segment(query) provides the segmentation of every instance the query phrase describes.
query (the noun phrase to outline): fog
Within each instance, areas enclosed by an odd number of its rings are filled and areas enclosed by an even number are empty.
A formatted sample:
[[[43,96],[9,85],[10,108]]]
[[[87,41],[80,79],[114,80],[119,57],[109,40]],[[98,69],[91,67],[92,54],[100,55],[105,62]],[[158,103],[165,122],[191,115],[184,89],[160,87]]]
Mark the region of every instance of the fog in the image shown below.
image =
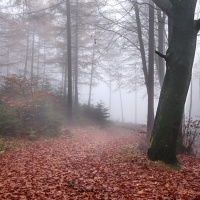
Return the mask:
[[[126,0],[0,0],[0,163],[0,199],[84,199],[199,199],[200,148],[200,36],[198,37],[195,60],[192,66],[195,49],[195,40],[200,27],[200,1],[194,0]],[[159,99],[159,94],[163,84],[163,88],[157,116],[155,120]],[[190,85],[191,71],[193,67],[192,80]]]
[[[140,89],[142,90],[137,91],[137,114],[135,117],[135,92],[130,92],[132,93],[127,92],[124,88],[121,92],[122,94],[122,100],[123,108],[124,122],[131,123],[146,124],[147,120],[147,97],[145,89]],[[105,84],[101,83],[98,86],[93,89],[92,99],[92,103],[95,104],[101,101],[105,103],[107,108],[109,108],[109,89]],[[112,93],[112,98],[110,115],[110,119],[114,121],[117,121],[122,122],[122,115],[120,97],[119,91],[113,92]],[[192,112],[192,117],[200,116],[199,89],[199,80],[195,79],[194,81],[193,79]],[[87,104],[88,100],[88,88],[83,88],[81,92],[80,99],[81,103]],[[189,90],[187,99],[185,107],[185,115],[188,116],[190,104],[190,90]],[[154,103],[155,108],[154,106],[155,114],[156,112],[158,102],[158,98],[156,98]]]
[[[142,88],[132,92],[128,92],[127,89],[121,89],[122,101],[123,111],[122,111],[120,98],[120,94],[119,90],[112,90],[111,101],[110,119],[114,121],[120,122],[124,122],[128,123],[141,124],[147,124],[147,99],[146,88]],[[199,75],[198,62],[199,59],[197,51],[196,58],[194,64],[192,84],[193,89],[192,96],[192,103],[191,116],[194,118],[200,115],[200,79]],[[99,82],[97,86],[93,87],[92,98],[92,104],[95,104],[101,101],[105,103],[107,108],[109,108],[109,96],[110,94],[108,86],[104,82]],[[89,87],[81,87],[80,92],[80,102],[87,105],[88,99],[88,95]],[[191,88],[190,86],[188,93],[187,99],[185,105],[185,113],[186,119],[189,115],[190,101],[190,96]],[[159,98],[159,91],[156,91],[157,94],[154,99],[154,107],[155,115],[157,107]]]
[[[101,79],[95,78],[97,82],[97,86],[92,87],[91,103],[95,104],[101,101],[105,103],[106,107],[110,109],[110,120],[129,123],[147,124],[147,93],[142,72],[141,54],[138,50],[138,38],[131,26],[127,37],[122,38],[125,28],[131,24],[128,20],[120,21],[122,30],[113,26],[113,31],[107,30],[93,22],[97,20],[106,24],[109,20],[94,12],[95,20],[87,15],[89,11],[87,5],[81,11],[80,16],[82,22],[79,33],[79,56],[78,60],[80,73],[78,77],[79,81],[78,85],[79,89],[79,102],[82,104],[88,104],[89,88],[88,86],[91,66],[100,66],[99,70],[101,74]],[[12,48],[5,46],[6,54],[9,52],[8,58],[2,57],[2,63],[6,63],[10,59],[11,64],[2,65],[1,70],[1,75],[17,74],[21,76],[24,74],[24,69],[25,57],[27,60],[27,73],[37,75],[50,81],[54,90],[58,90],[58,87],[64,87],[63,75],[66,64],[65,56],[66,34],[60,33],[60,35],[47,33],[50,29],[58,31],[58,27],[54,27],[58,19],[65,30],[66,20],[64,14],[55,10],[51,18],[46,18],[44,23],[41,18],[35,19],[32,15],[34,23],[31,22],[32,33],[29,33],[29,21],[23,24],[23,29],[26,34],[22,35],[21,44],[18,44],[23,50],[21,54],[12,50],[17,49],[17,45]],[[199,44],[197,44],[197,51],[194,64],[193,79],[192,116],[200,116],[199,95],[199,48]],[[134,82],[130,87],[123,87],[119,90],[116,82],[118,73],[126,78],[128,73],[130,79],[137,79],[133,77],[140,77],[140,85],[135,92],[133,89]],[[118,70],[114,69],[115,77],[112,88],[111,98],[109,88],[104,82],[109,73],[105,71],[109,69],[112,71],[112,67],[118,64],[120,63]],[[105,9],[109,9],[113,12],[110,19],[114,16],[119,20],[121,15],[126,11],[119,3],[117,6],[110,5],[116,1],[111,1]],[[35,3],[28,5],[25,4],[24,7],[28,6],[25,15],[31,15],[28,11],[30,6],[39,11],[39,14],[43,14],[43,8],[48,1],[40,1],[44,4]],[[75,45],[75,29],[74,25],[77,19],[75,17],[75,10],[76,4],[72,1],[72,38],[73,45]],[[156,82],[154,102],[154,111],[156,112],[159,96],[160,88]],[[6,6],[2,11],[14,13],[18,16],[22,8],[15,5],[17,7],[10,10]],[[185,107],[185,114],[188,115],[190,104],[190,89]],[[148,27],[146,20],[146,16],[141,15],[142,25]],[[148,43],[145,39],[148,38],[144,28],[143,32],[144,42],[147,47]],[[28,37],[27,44],[30,43],[27,47],[28,52],[26,55],[26,38]],[[155,82],[159,79],[155,71]],[[36,38],[32,41],[32,35],[36,34]],[[139,67],[137,74],[134,68]],[[133,16],[135,16],[134,10],[131,10]],[[75,55],[73,58],[72,64],[74,65]],[[120,36],[119,38],[116,32],[119,31]],[[58,5],[64,8],[65,4]],[[18,61],[12,65],[13,60]],[[9,1],[5,1],[2,5],[6,4]],[[141,6],[141,10],[146,8]],[[10,41],[13,39],[17,43],[13,38],[7,40]],[[131,64],[132,69],[128,68]],[[135,20],[132,19],[135,26]],[[121,66],[125,67],[120,70]],[[165,28],[167,32],[167,24]],[[166,44],[165,50],[168,48]],[[31,44],[32,46],[32,54],[31,51]],[[86,80],[83,79],[87,76]],[[9,20],[12,22],[12,18]],[[133,80],[136,82],[139,80]],[[74,51],[74,46],[72,48]]]

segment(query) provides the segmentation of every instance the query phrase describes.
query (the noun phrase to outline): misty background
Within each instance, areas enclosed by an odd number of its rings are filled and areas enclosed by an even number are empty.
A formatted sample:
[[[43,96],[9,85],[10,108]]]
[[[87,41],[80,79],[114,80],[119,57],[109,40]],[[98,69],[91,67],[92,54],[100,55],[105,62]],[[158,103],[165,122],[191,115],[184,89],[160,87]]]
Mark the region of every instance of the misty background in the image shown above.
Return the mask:
[[[86,0],[82,1],[73,0],[71,4],[72,61],[73,68],[78,61],[78,96],[80,104],[88,104],[89,98],[89,89],[91,86],[91,98],[90,103],[95,105],[102,100],[109,111],[111,120],[122,122],[145,124],[147,123],[147,93],[142,67],[137,28],[133,1],[124,2],[119,0],[105,1]],[[65,81],[67,64],[66,58],[67,48],[66,34],[67,29],[66,22],[67,18],[66,13],[66,1],[39,0],[37,1],[13,1],[3,0],[0,4],[1,28],[2,44],[0,59],[0,69],[2,77],[14,74],[21,76],[37,76],[50,85],[52,92],[57,94],[59,92],[65,95],[67,85]],[[199,101],[200,97],[200,77],[199,54],[200,50],[198,45],[194,64],[192,84],[192,116],[200,116],[200,111]],[[148,49],[148,12],[149,0],[138,1],[140,18],[142,26],[142,33],[146,53]],[[160,89],[156,67],[154,62],[154,85],[155,89],[154,100],[154,111],[156,112]],[[157,30],[159,21],[157,15],[158,8],[155,6],[155,49],[158,49],[158,37]],[[165,17],[164,26],[164,52],[166,51],[168,37],[167,33],[168,27],[168,21]],[[191,100],[190,89],[185,108],[185,114],[188,115]],[[197,7],[197,18],[199,15],[199,4]],[[75,79],[73,74],[73,85]],[[91,83],[91,76],[94,77]],[[148,60],[147,52],[146,59]]]

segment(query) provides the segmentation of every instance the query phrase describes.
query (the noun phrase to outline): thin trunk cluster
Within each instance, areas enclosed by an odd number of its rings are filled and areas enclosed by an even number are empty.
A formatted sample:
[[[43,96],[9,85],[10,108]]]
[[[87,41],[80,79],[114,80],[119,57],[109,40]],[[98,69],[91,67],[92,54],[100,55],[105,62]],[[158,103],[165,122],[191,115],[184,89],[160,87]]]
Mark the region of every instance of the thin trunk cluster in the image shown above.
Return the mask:
[[[147,138],[151,137],[150,136],[154,121],[154,5],[151,0],[149,2],[149,41],[148,60],[148,65],[147,62],[146,55],[143,38],[140,16],[139,10],[137,2],[133,5],[135,5],[135,11],[137,27],[138,37],[140,49],[142,64],[142,69],[144,74],[146,89],[147,87],[148,101],[147,121]]]

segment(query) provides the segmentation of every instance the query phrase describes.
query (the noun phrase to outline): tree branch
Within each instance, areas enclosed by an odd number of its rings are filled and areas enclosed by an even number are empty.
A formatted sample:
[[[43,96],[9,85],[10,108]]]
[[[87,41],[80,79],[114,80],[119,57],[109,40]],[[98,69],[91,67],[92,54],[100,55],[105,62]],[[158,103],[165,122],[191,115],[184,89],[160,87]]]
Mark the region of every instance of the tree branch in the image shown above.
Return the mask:
[[[161,57],[165,59],[165,62],[167,60],[167,56],[162,54],[162,53],[159,52],[155,50],[155,53]]]
[[[195,28],[197,32],[200,30],[200,19],[196,20],[195,21]]]
[[[172,15],[172,4],[170,0],[152,0],[160,9],[168,15],[168,17],[171,17]]]

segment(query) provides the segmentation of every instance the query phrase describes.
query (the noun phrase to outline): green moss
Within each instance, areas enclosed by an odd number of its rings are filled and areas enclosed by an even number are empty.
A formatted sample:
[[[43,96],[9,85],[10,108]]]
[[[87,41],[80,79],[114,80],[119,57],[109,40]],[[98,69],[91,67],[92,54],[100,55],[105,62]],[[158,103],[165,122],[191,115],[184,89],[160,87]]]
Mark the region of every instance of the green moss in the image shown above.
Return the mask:
[[[166,53],[166,57],[169,57],[172,53],[172,49],[170,48],[168,48]]]
[[[161,114],[159,117],[159,121],[162,121],[164,118]]]
[[[152,136],[150,140],[150,147],[151,147],[153,143],[154,137]]]
[[[158,162],[161,166],[165,168],[169,168],[175,170],[179,170],[180,169],[180,165],[178,163],[172,164],[167,164],[164,162],[159,160]]]

